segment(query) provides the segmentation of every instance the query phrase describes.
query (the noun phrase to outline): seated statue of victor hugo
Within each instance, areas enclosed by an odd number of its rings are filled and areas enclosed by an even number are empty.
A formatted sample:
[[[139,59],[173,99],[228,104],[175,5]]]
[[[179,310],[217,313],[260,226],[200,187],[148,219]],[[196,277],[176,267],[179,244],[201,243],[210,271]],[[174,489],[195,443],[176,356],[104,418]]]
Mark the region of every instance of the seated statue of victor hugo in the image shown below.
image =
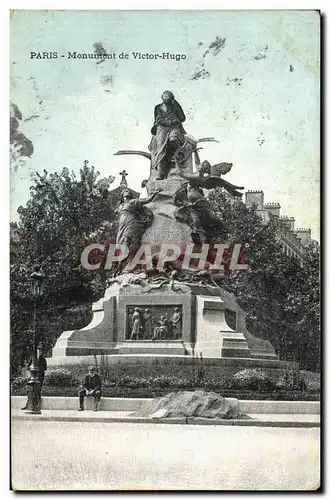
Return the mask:
[[[182,125],[186,118],[180,104],[176,101],[172,92],[167,90],[162,95],[162,103],[156,106],[154,112],[154,123],[151,129],[152,139],[149,147],[151,154],[152,168],[157,170],[157,179],[161,180],[167,177],[169,171],[173,166],[172,160],[174,152],[181,147],[185,141],[184,137],[186,133]]]

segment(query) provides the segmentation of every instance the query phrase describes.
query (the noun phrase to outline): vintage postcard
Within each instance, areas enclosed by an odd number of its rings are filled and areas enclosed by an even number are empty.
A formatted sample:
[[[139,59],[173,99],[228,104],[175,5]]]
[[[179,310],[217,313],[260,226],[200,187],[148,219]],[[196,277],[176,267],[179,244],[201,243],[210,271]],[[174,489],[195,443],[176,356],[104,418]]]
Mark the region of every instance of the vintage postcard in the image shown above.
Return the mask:
[[[316,491],[320,486],[320,41],[321,20],[319,11],[95,11],[17,10],[10,14],[10,156],[11,194],[10,251],[11,293],[11,489],[18,491],[276,491]]]

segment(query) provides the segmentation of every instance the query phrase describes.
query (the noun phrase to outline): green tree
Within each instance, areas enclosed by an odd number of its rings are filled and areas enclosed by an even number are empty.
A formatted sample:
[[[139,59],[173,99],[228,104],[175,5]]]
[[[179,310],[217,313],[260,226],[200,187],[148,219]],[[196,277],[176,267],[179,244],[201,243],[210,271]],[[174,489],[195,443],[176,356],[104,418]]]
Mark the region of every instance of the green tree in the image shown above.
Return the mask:
[[[319,322],[319,248],[307,248],[304,266],[300,265],[297,259],[288,257],[282,250],[275,219],[270,219],[269,224],[264,224],[253,208],[249,209],[243,202],[230,200],[219,188],[209,192],[208,198],[212,208],[223,220],[227,228],[223,242],[247,244],[245,255],[249,265],[248,271],[235,271],[227,274],[224,284],[236,295],[238,302],[247,313],[247,326],[252,333],[271,342],[281,359],[298,361],[302,367],[313,369],[319,368],[319,345],[320,341]]]
[[[85,163],[78,178],[65,167],[60,174],[49,174],[45,170],[42,175],[37,174],[34,184],[31,188],[31,196],[25,207],[19,207],[20,222],[11,225],[11,348],[12,366],[15,366],[24,359],[31,340],[31,326],[32,314],[29,278],[36,266],[40,267],[46,278],[45,290],[38,309],[38,325],[43,327],[39,333],[47,347],[51,347],[63,329],[67,327],[63,320],[70,321],[65,311],[69,309],[78,311],[75,327],[82,327],[86,322],[90,313],[90,303],[101,295],[105,287],[107,275],[103,270],[91,272],[82,267],[80,261],[82,251],[89,244],[98,242],[104,244],[115,238],[117,224],[114,212],[109,212],[107,204],[102,194],[107,179],[98,180],[99,172]]]
[[[31,197],[26,206],[19,209],[20,223],[11,225],[11,361],[14,368],[27,356],[32,332],[32,303],[29,288],[29,277],[37,264],[41,267],[47,278],[45,292],[38,308],[39,335],[47,347],[53,346],[57,338],[64,329],[80,328],[87,324],[91,314],[91,303],[102,295],[106,285],[107,273],[101,270],[92,272],[85,270],[80,264],[81,251],[90,243],[113,241],[117,230],[117,222],[112,211],[110,215],[102,194],[105,179],[98,180],[99,173],[85,163],[78,180],[73,172],[63,169],[60,174],[49,174],[45,171],[37,177],[31,191]],[[208,197],[212,208],[223,220],[227,228],[222,237],[222,242],[246,244],[245,256],[249,264],[249,271],[232,271],[227,273],[223,284],[235,294],[239,303],[247,311],[247,325],[252,334],[269,340],[282,359],[299,361],[302,367],[316,370],[319,366],[320,349],[319,262],[319,251],[317,247],[307,249],[305,262],[302,267],[296,259],[287,257],[282,251],[275,221],[264,224],[253,208],[249,210],[241,200],[233,202],[219,189],[209,191]]]
[[[310,245],[306,250],[304,264],[299,273],[299,285],[291,290],[287,297],[287,301],[285,308],[286,315],[290,317],[291,322],[294,326],[295,332],[295,349],[297,358],[306,369],[320,369],[321,344],[320,325],[320,253],[318,245]]]

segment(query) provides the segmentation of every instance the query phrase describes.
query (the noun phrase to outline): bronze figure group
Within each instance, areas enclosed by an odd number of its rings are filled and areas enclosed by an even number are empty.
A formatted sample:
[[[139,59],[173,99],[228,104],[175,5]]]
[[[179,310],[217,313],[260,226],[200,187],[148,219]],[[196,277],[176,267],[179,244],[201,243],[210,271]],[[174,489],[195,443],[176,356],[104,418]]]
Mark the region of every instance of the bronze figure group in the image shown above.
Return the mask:
[[[152,341],[175,340],[181,339],[182,335],[182,312],[180,307],[174,307],[171,311],[158,314],[152,313],[151,309],[146,307],[134,307],[133,313],[128,314],[127,340],[148,340]]]
[[[154,112],[154,123],[151,129],[152,137],[149,147],[150,154],[142,151],[133,151],[127,150],[119,151],[115,154],[140,154],[150,159],[151,172],[157,172],[156,181],[164,180],[170,175],[182,180],[181,186],[173,195],[173,203],[176,207],[175,217],[178,221],[183,222],[190,226],[192,240],[196,243],[213,242],[213,236],[217,236],[225,229],[221,218],[213,212],[204,194],[204,190],[219,187],[223,188],[234,197],[241,198],[243,187],[232,184],[221,177],[231,170],[233,164],[224,162],[212,165],[206,160],[201,163],[196,146],[197,142],[215,141],[215,138],[205,138],[191,142],[182,125],[186,118],[181,106],[176,100],[172,92],[166,90],[162,95],[162,103],[156,106]],[[153,219],[153,213],[146,205],[152,202],[161,191],[160,187],[150,196],[145,199],[134,198],[125,180],[121,185],[120,200],[116,211],[119,215],[119,224],[117,236],[117,243],[125,244],[130,248],[138,248],[141,243],[141,239],[146,229],[152,225]],[[194,155],[197,172],[192,172],[192,165],[187,169],[187,162]],[[143,181],[145,187],[149,181]]]

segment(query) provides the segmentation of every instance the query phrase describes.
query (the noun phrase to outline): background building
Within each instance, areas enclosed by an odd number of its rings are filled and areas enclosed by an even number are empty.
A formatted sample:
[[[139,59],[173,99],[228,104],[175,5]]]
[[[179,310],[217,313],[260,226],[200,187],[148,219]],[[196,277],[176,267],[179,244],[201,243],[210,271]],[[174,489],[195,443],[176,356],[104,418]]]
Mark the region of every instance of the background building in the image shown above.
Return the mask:
[[[267,223],[272,219],[276,224],[280,238],[283,250],[289,257],[296,257],[302,263],[304,259],[305,250],[314,240],[311,239],[311,229],[307,228],[303,228],[295,229],[295,218],[280,214],[281,207],[279,203],[264,203],[264,191],[247,191],[245,194],[245,203],[248,208],[255,208],[256,212],[262,219],[265,224]]]

